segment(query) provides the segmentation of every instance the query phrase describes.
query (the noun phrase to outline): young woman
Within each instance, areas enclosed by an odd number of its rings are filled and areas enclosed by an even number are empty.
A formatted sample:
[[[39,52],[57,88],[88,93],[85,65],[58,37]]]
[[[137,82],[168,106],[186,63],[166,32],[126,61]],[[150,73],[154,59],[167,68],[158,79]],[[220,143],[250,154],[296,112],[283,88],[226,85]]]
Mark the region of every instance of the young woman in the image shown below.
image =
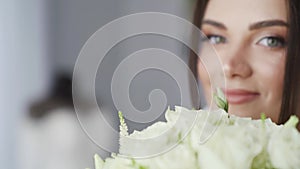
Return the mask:
[[[300,63],[300,0],[232,0],[228,1],[220,0],[198,0],[194,18],[194,24],[201,29],[208,39],[208,43],[212,44],[221,60],[222,64],[222,68],[226,81],[226,88],[222,88],[229,104],[229,113],[244,117],[260,118],[262,111],[276,123],[283,123],[292,115],[299,111],[300,100],[299,99],[299,92],[300,66],[296,65]],[[190,66],[196,78],[200,79],[207,101],[211,100],[211,82],[206,70],[198,56],[192,53],[190,59]]]

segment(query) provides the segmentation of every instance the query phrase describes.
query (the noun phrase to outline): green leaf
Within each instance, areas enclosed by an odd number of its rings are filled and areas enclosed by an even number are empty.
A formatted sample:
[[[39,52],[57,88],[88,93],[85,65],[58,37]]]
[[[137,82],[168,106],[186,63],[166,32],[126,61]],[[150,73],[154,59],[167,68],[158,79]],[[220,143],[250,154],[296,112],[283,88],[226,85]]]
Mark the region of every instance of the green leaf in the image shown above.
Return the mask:
[[[266,117],[265,113],[261,113],[261,119],[263,123],[265,123]]]
[[[214,98],[215,102],[219,108],[220,108],[226,111],[227,113],[228,111],[228,103],[226,99],[224,94],[220,88],[217,88],[217,92],[215,93],[214,94]]]
[[[121,111],[118,112],[120,123],[120,135],[123,136],[128,136],[129,135],[128,132],[128,128],[125,122],[125,120],[123,116]]]
[[[286,127],[292,127],[296,128],[297,124],[299,123],[299,119],[294,115],[290,117],[288,121],[283,125]]]
[[[261,119],[263,132],[265,132],[266,123],[265,122],[267,118],[265,114],[266,113],[261,113]]]

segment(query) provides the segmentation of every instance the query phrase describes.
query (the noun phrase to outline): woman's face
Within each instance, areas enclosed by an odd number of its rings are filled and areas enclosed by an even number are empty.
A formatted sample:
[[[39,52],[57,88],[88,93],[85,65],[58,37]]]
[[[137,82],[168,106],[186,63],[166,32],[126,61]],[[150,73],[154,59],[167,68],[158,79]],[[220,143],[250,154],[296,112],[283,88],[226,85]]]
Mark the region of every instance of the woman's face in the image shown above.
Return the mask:
[[[210,0],[207,7],[202,23],[202,30],[209,40],[208,43],[212,43],[221,60],[226,82],[226,86],[224,90],[229,106],[229,113],[244,117],[260,118],[261,113],[264,113],[274,121],[278,123],[282,97],[284,71],[286,55],[287,17],[286,0]],[[198,64],[198,74],[205,91],[206,99],[210,100],[212,95],[211,90],[211,84],[205,69],[199,59]]]

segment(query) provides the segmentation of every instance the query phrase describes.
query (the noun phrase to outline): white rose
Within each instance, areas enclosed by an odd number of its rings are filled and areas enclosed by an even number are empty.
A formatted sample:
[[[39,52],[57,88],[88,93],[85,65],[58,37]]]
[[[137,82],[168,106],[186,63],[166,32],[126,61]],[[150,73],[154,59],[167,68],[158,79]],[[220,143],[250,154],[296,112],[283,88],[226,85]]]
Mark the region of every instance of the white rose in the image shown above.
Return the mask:
[[[149,167],[149,169],[198,169],[198,168],[195,151],[191,149],[192,148],[187,145],[182,143],[177,146],[166,153],[160,155],[153,158],[151,158],[143,160],[138,160],[136,161],[144,166]]]
[[[162,153],[172,148],[178,144],[182,139],[187,136],[192,129],[193,125],[193,120],[195,120],[196,115],[197,111],[191,111],[187,109],[180,107],[175,107],[175,111],[167,109],[165,116],[168,122],[158,122],[152,125],[141,131],[135,131],[128,136],[121,136],[120,143],[120,154],[136,157],[149,157],[157,155]]]
[[[233,125],[229,126],[224,124],[219,127],[213,135],[207,142],[202,145],[200,145],[198,150],[199,156],[199,162],[200,168],[204,168],[211,169],[215,168],[234,169],[239,169],[243,168],[244,169],[251,168],[252,162],[255,157],[262,151],[263,146],[260,142],[259,136],[257,132],[257,128],[253,127],[249,125],[245,126]],[[221,166],[215,166],[219,164]]]
[[[128,159],[119,157],[114,157],[116,158],[110,158],[106,159],[102,169],[135,169],[135,168],[132,161]]]
[[[268,147],[268,152],[270,156],[270,160],[273,165],[275,168],[286,169],[299,169],[300,165],[300,134],[297,130],[296,128],[283,127],[276,131],[273,131],[270,137],[270,139]]]
[[[128,136],[127,127],[123,119],[121,127],[120,152],[131,157],[143,157],[151,156],[151,158],[134,159],[122,158],[118,155],[108,159],[104,162],[99,158],[95,158],[97,169],[201,169],[234,169],[267,168],[298,169],[300,165],[300,134],[294,127],[299,120],[295,117],[288,121],[285,125],[277,125],[269,119],[259,120],[253,120],[250,118],[242,118],[231,115],[229,116],[224,110],[218,110],[210,112],[201,110],[200,111],[190,110],[180,107],[175,107],[175,112],[168,109],[165,115],[167,122],[158,122],[142,131],[135,131]]]

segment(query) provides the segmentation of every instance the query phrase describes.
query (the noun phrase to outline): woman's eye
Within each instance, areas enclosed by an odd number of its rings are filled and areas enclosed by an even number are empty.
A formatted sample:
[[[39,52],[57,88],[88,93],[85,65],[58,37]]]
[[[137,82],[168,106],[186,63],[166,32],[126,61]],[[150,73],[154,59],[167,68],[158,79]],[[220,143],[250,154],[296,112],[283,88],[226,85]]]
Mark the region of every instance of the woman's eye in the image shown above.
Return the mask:
[[[218,35],[208,35],[207,37],[211,44],[216,44],[225,43],[226,41],[227,40],[223,37]]]
[[[261,45],[271,48],[281,48],[285,46],[285,40],[283,38],[277,37],[266,37],[262,39],[257,43],[260,45]]]

